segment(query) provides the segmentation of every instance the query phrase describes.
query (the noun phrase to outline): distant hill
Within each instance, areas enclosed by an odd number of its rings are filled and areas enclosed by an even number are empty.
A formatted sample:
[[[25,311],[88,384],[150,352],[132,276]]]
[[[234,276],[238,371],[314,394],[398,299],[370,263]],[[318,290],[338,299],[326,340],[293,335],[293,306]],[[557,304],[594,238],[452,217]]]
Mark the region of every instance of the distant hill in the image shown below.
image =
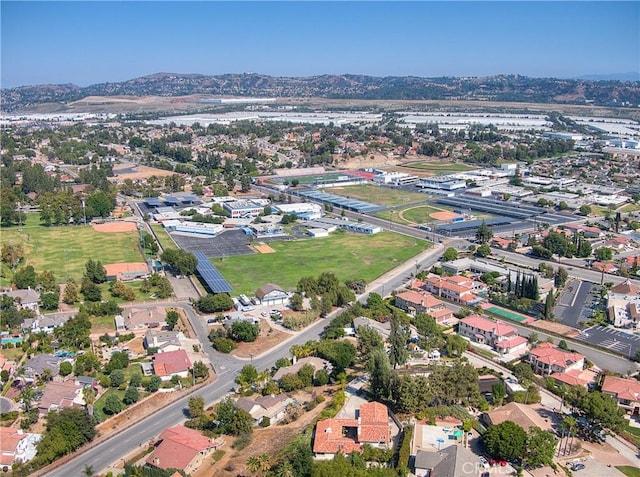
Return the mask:
[[[581,79],[565,79],[533,78],[516,75],[503,75],[488,77],[450,77],[432,78],[410,77],[376,77],[360,75],[326,75],[306,77],[276,77],[258,74],[228,74],[215,76],[196,74],[159,73],[116,83],[103,83],[82,87],[71,84],[27,86],[1,90],[0,109],[5,113],[44,103],[65,103],[78,100],[88,96],[111,96],[120,95],[143,96],[181,96],[195,94],[268,97],[321,97],[335,99],[402,100],[483,100],[492,101],[612,105],[640,105],[640,81],[593,81]]]

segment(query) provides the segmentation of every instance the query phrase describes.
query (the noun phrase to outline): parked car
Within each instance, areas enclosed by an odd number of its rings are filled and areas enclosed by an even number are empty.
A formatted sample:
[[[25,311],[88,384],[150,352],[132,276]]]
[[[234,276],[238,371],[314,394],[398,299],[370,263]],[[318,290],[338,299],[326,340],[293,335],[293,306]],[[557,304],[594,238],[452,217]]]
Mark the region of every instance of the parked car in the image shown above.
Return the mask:
[[[585,469],[585,465],[581,463],[575,463],[571,468],[572,471],[577,471]]]

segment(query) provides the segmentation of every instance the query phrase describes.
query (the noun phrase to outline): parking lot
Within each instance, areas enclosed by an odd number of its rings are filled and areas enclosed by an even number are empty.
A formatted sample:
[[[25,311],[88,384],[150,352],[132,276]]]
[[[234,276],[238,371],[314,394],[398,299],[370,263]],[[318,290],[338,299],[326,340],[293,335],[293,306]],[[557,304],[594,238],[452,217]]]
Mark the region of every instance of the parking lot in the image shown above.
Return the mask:
[[[588,322],[591,318],[595,309],[597,309],[599,305],[601,287],[588,282],[577,280],[569,280],[565,286],[563,292],[559,298],[553,311],[556,318],[559,322],[580,330],[580,322]]]
[[[638,336],[611,328],[598,325],[583,330],[575,339],[579,340],[605,348],[629,358],[634,356],[640,349],[640,336]]]

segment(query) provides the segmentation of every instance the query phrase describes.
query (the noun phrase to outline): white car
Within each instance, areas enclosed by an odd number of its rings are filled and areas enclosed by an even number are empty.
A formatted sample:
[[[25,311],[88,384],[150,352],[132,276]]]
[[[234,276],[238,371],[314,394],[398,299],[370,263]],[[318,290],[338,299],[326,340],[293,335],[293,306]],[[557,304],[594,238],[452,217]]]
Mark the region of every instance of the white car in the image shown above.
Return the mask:
[[[480,465],[484,468],[490,468],[490,466],[488,462],[484,457],[480,457],[479,460]]]

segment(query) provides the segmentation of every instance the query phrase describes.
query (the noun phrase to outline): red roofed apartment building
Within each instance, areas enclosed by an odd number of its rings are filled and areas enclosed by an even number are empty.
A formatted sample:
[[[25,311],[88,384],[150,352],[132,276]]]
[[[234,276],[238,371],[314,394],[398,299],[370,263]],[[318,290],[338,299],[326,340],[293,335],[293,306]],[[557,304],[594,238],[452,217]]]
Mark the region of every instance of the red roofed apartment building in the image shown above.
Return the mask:
[[[640,381],[633,379],[624,378],[607,375],[604,380],[602,386],[602,392],[610,395],[617,400],[619,406],[634,414],[640,414]]]
[[[476,314],[474,314],[460,320],[458,327],[458,334],[463,337],[468,339],[473,342],[490,346],[497,352],[503,354],[507,354],[521,352],[525,352],[527,348],[527,339],[518,335],[516,329],[499,321],[494,321]]]
[[[424,288],[429,292],[437,296],[453,302],[468,305],[474,305],[484,300],[476,294],[474,288],[473,280],[462,276],[442,277],[433,275],[429,277],[424,283]]]
[[[428,314],[434,318],[439,323],[447,320],[453,318],[453,311],[449,310],[441,300],[429,293],[416,291],[412,290],[408,290],[397,294],[395,297],[395,306],[414,316],[423,313]]]
[[[331,460],[337,453],[348,454],[355,451],[360,453],[363,444],[369,444],[374,447],[388,448],[391,442],[389,424],[389,417],[387,407],[380,403],[371,402],[361,405],[357,419],[328,419],[317,422],[313,447],[314,457],[320,460]]]
[[[565,373],[572,370],[583,370],[585,357],[579,353],[564,351],[557,348],[551,343],[544,342],[529,351],[529,362],[532,366],[535,373],[548,376],[554,373]]]
[[[181,349],[179,350],[171,351],[162,353],[158,353],[152,356],[153,367],[154,373],[162,378],[162,380],[169,380],[175,375],[182,377],[187,377],[192,364],[185,350]]]
[[[202,463],[206,455],[212,450],[216,449],[223,444],[223,441],[210,439],[197,431],[179,425],[164,430],[159,436],[158,441],[153,452],[149,456],[146,461],[147,465],[161,469],[169,469],[173,468],[184,471],[188,475],[195,471]]]

